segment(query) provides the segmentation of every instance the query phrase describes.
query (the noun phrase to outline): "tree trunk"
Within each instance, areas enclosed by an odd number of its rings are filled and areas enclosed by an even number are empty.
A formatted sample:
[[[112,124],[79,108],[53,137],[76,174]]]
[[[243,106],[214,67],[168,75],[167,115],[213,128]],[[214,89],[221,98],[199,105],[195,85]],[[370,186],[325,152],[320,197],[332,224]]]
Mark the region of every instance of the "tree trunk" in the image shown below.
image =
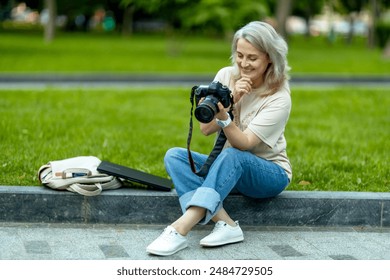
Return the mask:
[[[134,7],[135,6],[131,5],[125,8],[123,15],[122,35],[127,36],[131,35],[133,32],[133,26],[132,28],[133,22]]]
[[[353,39],[355,31],[354,33],[355,16],[355,14],[354,13],[350,13],[349,16],[349,20],[350,30],[349,28],[347,36],[346,38],[346,42],[348,45],[352,44]]]
[[[277,0],[276,15],[277,25],[277,29],[280,35],[284,37],[287,41],[287,35],[288,37],[286,26],[286,22],[288,17],[291,13],[292,5],[292,0]]]
[[[383,51],[383,57],[386,59],[390,59],[390,39],[388,39],[385,47]]]
[[[367,44],[369,48],[374,48],[376,43],[375,40],[375,28],[377,20],[378,14],[378,9],[377,0],[370,0],[371,19],[371,21],[369,25],[368,34],[368,40]]]
[[[56,22],[56,0],[45,0],[45,6],[47,10],[48,14],[48,19],[45,25],[44,30],[44,36],[45,42],[46,42],[50,43],[54,38],[55,34]]]

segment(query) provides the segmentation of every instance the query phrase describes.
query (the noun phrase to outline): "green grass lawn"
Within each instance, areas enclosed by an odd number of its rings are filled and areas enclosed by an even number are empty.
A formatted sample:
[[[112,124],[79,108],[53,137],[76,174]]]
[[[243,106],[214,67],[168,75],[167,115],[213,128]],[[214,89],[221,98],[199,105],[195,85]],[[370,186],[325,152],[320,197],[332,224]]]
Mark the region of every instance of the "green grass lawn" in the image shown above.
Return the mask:
[[[0,72],[115,72],[138,73],[186,73],[213,72],[225,65],[230,63],[229,58],[229,43],[219,40],[195,38],[189,39],[170,39],[160,36],[138,36],[126,38],[112,35],[76,34],[62,34],[50,45],[44,43],[41,37],[36,34],[0,34]]]
[[[0,90],[0,185],[39,185],[35,174],[40,166],[50,160],[59,159],[80,155],[92,155],[161,176],[166,176],[162,160],[166,150],[174,146],[185,146],[188,129],[189,113],[189,89],[185,88],[101,90],[73,89],[65,90],[48,88],[43,90]],[[286,133],[288,140],[288,152],[294,167],[294,178],[290,188],[294,190],[384,191],[389,191],[389,173],[388,155],[389,145],[390,97],[387,89],[356,88],[316,89],[297,88],[293,90],[293,110]],[[44,44],[42,35],[37,33],[4,33],[0,34],[0,73],[77,73],[81,72],[190,74],[203,73],[214,75],[219,68],[230,64],[230,41],[220,39],[182,36],[168,37],[153,35],[137,35],[125,38],[117,35],[93,34],[59,34],[52,44]],[[289,63],[292,67],[292,75],[377,75],[388,76],[390,72],[390,61],[383,59],[380,49],[367,49],[365,42],[358,38],[348,47],[340,37],[334,45],[329,45],[323,37],[310,38],[294,37],[289,42]],[[192,145],[193,150],[208,153],[212,147],[214,138],[202,136],[196,131]]]
[[[62,33],[50,44],[44,44],[42,34],[32,33],[4,33],[0,34],[0,72],[69,72],[104,72],[137,73],[210,73],[215,74],[217,70],[226,65],[230,64],[230,41],[220,39],[183,36],[169,37],[153,35],[135,35],[131,37],[121,37],[117,35],[93,34],[72,34]],[[292,67],[292,75],[305,75],[329,73],[340,75],[390,75],[390,60],[383,60],[381,49],[368,49],[365,40],[356,37],[352,45],[346,45],[341,37],[331,46],[322,36],[308,39],[301,37],[292,37],[289,43],[289,63]]]
[[[49,161],[81,155],[91,155],[120,164],[165,177],[163,158],[166,150],[175,146],[185,147],[188,130],[190,105],[188,88],[141,89],[62,89],[48,88],[36,90],[0,90],[0,185],[39,185],[36,175],[38,168]],[[293,164],[294,178],[289,190],[363,191],[386,192],[390,191],[389,149],[390,97],[387,89],[357,88],[327,88],[319,90],[300,88],[293,88],[293,109],[286,132],[288,143],[288,153]],[[208,153],[212,149],[213,137],[203,137],[196,128],[192,143],[192,150]]]
[[[300,37],[293,37],[289,43],[289,53],[288,57],[292,70],[292,75],[310,75],[314,74],[327,75],[325,74],[350,76],[351,75],[381,75],[390,76],[390,58],[384,59],[382,51],[378,49],[368,49],[366,39],[356,37],[351,45],[346,45],[345,40],[340,37],[334,44],[330,44],[322,37],[313,37],[308,39]]]

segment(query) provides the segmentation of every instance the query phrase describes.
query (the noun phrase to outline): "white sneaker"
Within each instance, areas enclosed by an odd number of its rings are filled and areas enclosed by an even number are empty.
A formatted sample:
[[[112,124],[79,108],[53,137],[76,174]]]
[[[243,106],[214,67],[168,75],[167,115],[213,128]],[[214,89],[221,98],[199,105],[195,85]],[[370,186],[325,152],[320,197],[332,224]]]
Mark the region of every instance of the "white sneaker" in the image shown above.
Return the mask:
[[[148,253],[161,256],[168,256],[173,254],[187,247],[188,246],[187,239],[176,231],[171,225],[165,228],[162,234],[149,245],[146,250]]]
[[[200,241],[200,246],[210,247],[219,246],[243,241],[244,237],[243,233],[237,221],[235,223],[237,224],[234,227],[229,225],[223,221],[218,221],[215,225],[214,229],[213,229],[212,233],[207,236]]]

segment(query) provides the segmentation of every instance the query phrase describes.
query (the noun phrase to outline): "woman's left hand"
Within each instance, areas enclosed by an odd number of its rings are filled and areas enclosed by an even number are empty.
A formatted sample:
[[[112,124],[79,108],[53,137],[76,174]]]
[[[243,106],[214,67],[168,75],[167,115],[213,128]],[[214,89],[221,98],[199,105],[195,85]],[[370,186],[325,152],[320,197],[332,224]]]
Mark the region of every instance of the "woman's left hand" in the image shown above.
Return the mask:
[[[229,108],[225,108],[220,101],[219,103],[218,101],[218,106],[219,112],[214,116],[217,118],[221,120],[226,120],[228,117],[227,113]]]

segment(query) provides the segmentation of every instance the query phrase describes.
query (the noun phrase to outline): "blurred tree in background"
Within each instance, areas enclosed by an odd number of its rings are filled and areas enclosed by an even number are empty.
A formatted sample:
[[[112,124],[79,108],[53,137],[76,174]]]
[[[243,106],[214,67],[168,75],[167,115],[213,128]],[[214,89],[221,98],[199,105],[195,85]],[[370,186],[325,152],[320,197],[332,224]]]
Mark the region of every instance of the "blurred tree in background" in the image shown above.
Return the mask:
[[[177,33],[193,34],[200,33],[210,36],[229,37],[236,29],[253,20],[263,20],[272,23],[287,40],[288,33],[287,22],[291,14],[303,18],[307,27],[305,31],[307,36],[311,36],[310,21],[317,15],[326,11],[343,15],[350,21],[344,26],[349,26],[345,34],[346,42],[350,43],[355,35],[357,23],[355,18],[363,12],[370,11],[370,21],[367,38],[369,47],[375,44],[384,47],[389,40],[390,26],[388,15],[390,0],[273,0],[133,0],[80,0],[76,1],[60,0],[0,0],[0,21],[5,22],[11,18],[15,8],[22,4],[32,11],[37,11],[41,25],[45,26],[45,41],[51,41],[55,35],[55,29],[60,27],[66,31],[103,31],[120,32],[124,35],[130,35],[135,32],[164,32],[169,35]],[[334,29],[330,26],[329,39],[333,35]],[[0,28],[4,28],[5,24],[1,24]]]

